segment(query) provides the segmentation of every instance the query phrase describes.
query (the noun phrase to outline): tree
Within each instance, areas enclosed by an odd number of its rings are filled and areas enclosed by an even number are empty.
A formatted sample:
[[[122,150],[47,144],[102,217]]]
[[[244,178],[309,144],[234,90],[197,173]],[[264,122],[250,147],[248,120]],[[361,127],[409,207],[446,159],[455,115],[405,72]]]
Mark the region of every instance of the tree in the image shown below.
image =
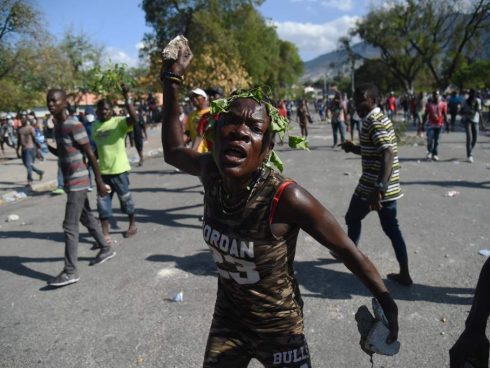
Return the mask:
[[[19,58],[27,44],[35,40],[42,39],[42,35],[45,33],[38,20],[40,18],[39,13],[28,1],[22,0],[0,0],[0,80],[4,78],[16,68],[19,64]]]
[[[78,34],[75,33],[71,30],[67,30],[59,44],[59,47],[62,52],[68,59],[70,63],[72,80],[69,89],[73,91],[86,90],[87,86],[87,80],[89,79],[93,69],[101,68],[102,58],[104,47],[100,46],[94,44],[87,35],[82,32]]]
[[[403,88],[400,82],[393,74],[390,70],[386,71],[386,65],[383,60],[377,59],[370,60],[366,60],[355,72],[355,77],[356,83],[361,84],[368,83],[372,83],[376,85],[381,93],[387,93],[391,91],[397,91],[403,89]]]
[[[482,89],[486,87],[490,87],[490,60],[478,60],[473,63],[469,64],[467,62],[463,62],[459,67],[453,74],[452,81],[460,90],[471,87],[474,88],[478,88]]]
[[[450,83],[452,76],[459,66],[468,56],[483,30],[490,30],[490,3],[486,0],[453,1],[433,0],[393,0],[390,7],[379,7],[374,9],[362,20],[358,23],[353,33],[359,35],[364,41],[377,47],[381,50],[382,60],[402,83],[405,89],[411,90],[413,82],[419,72],[424,68],[428,69],[438,88],[445,89]]]
[[[150,58],[150,76],[158,76],[160,64],[160,50],[175,36],[180,33],[187,37],[194,54],[193,65],[185,79],[186,86],[220,86],[228,93],[234,89],[254,85],[268,85],[275,91],[295,81],[302,72],[302,65],[295,48],[285,44],[279,39],[275,30],[258,12],[255,6],[264,2],[260,0],[211,0],[189,1],[144,0],[142,6],[146,13],[147,23],[153,27],[154,31],[145,35],[142,53]],[[290,65],[282,67],[282,63],[290,63]],[[156,87],[158,82],[153,77]]]
[[[405,7],[405,3],[401,1],[395,4],[390,9],[386,10],[379,8],[370,11],[367,16],[359,21],[351,35],[358,35],[366,42],[378,48],[381,52],[381,56],[380,60],[392,73],[399,81],[405,91],[413,91],[413,83],[418,73],[424,66],[424,60],[407,38],[406,34],[412,30],[417,20],[414,12],[409,12]]]

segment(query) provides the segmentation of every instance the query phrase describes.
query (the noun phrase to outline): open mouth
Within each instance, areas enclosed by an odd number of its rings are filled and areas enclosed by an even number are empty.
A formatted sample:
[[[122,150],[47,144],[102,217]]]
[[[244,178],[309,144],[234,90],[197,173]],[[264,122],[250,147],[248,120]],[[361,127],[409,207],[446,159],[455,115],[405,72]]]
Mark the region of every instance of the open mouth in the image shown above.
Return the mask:
[[[224,157],[225,161],[232,162],[237,162],[241,161],[246,158],[247,155],[245,149],[240,146],[228,146],[224,151]]]

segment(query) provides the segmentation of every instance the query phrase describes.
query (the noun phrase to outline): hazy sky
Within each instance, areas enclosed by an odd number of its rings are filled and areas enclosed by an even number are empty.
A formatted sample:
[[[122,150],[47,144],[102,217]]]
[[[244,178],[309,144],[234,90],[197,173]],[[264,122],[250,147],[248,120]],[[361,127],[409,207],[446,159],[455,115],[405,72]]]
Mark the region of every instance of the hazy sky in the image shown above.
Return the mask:
[[[83,31],[95,42],[106,47],[107,53],[111,58],[113,62],[123,62],[132,66],[137,64],[138,49],[144,33],[150,30],[145,24],[144,13],[139,5],[142,0],[38,0],[37,4],[43,15],[43,20],[52,34],[60,38],[65,30],[71,29],[77,32]],[[356,20],[367,12],[372,0],[267,0],[259,9],[264,16],[275,24],[280,38],[296,44],[303,60],[307,61],[336,48],[338,38],[346,33],[349,28],[353,26]]]

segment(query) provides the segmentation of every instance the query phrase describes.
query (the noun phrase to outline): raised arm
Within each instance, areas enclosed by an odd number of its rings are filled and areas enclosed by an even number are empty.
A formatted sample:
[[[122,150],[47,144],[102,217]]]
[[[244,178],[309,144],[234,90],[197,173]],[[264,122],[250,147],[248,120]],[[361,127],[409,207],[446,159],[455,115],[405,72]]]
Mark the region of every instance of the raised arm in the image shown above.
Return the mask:
[[[183,138],[179,119],[180,111],[179,113],[178,95],[183,78],[192,58],[192,53],[190,49],[181,47],[176,61],[164,61],[161,72],[160,78],[163,86],[164,104],[164,122],[162,130],[162,141],[165,161],[181,170],[193,175],[200,175],[201,171],[202,154],[186,147]]]
[[[125,106],[127,111],[128,111],[129,117],[127,120],[127,125],[129,126],[134,125],[137,121],[137,114],[134,105],[130,102],[129,97],[129,89],[127,85],[123,84],[122,83],[121,88],[122,94],[125,102]]]
[[[357,276],[372,293],[380,303],[389,322],[390,336],[390,341],[396,341],[398,334],[398,312],[396,304],[389,293],[376,268],[373,264],[355,245],[341,227],[331,213],[303,188],[296,184],[292,184],[285,189],[278,205],[273,224],[280,224],[297,225],[324,246],[330,249],[347,267],[353,273]]]

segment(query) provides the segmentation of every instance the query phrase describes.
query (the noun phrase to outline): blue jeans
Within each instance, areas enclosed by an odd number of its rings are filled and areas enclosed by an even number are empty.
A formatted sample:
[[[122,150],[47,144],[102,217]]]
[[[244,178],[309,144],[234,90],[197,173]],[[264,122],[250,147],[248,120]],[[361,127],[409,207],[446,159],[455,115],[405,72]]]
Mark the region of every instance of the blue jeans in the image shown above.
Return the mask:
[[[336,146],[338,141],[337,134],[338,131],[340,134],[341,143],[343,144],[345,141],[345,126],[343,121],[335,121],[337,122],[332,121],[333,137],[334,142],[334,146]]]
[[[438,150],[439,138],[441,130],[441,127],[436,128],[434,127],[430,127],[430,125],[427,129],[427,149],[429,153],[435,156],[439,155],[438,154]]]
[[[385,233],[390,239],[395,252],[396,258],[399,263],[401,268],[408,267],[408,257],[405,242],[400,230],[397,218],[397,200],[385,202],[383,202],[381,209],[377,211],[379,216],[382,228]],[[354,194],[352,198],[345,218],[348,229],[348,237],[357,245],[359,241],[361,233],[361,222],[370,211],[368,203],[364,201]]]
[[[130,192],[129,191],[129,176],[127,172],[115,175],[102,175],[102,178],[105,184],[109,185],[111,189],[111,193],[105,197],[98,197],[97,205],[100,219],[104,220],[112,217],[112,200],[114,193],[117,193],[120,203],[120,207],[122,212],[128,215],[133,215],[135,212],[135,206]]]
[[[62,173],[60,161],[58,160],[57,180],[57,188],[62,189],[64,189],[64,180],[63,173]]]
[[[36,148],[28,148],[22,150],[22,159],[23,163],[27,170],[27,180],[29,183],[33,181],[32,174],[33,171],[37,173],[37,174],[41,176],[44,172],[44,171],[37,168],[33,165],[35,161],[36,155]]]

